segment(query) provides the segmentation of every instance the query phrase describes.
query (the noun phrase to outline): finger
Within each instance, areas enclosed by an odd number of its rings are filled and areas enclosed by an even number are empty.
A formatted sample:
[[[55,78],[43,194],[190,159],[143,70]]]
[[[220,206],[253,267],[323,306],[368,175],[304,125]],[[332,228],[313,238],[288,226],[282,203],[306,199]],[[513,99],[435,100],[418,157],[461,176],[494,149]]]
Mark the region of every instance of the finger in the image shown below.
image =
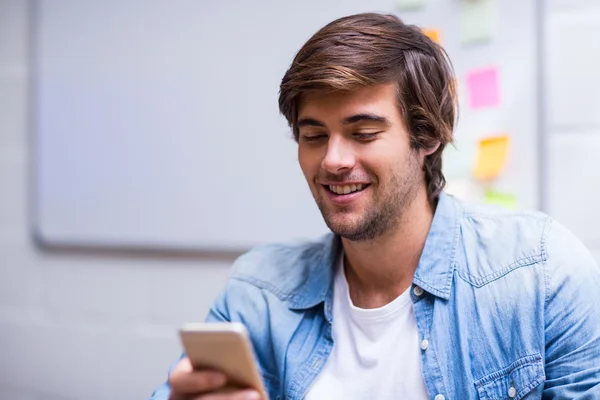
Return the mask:
[[[192,394],[213,391],[223,386],[226,382],[226,377],[221,373],[210,371],[191,371],[193,372],[174,374],[170,379],[170,384],[173,391],[179,394]]]
[[[234,391],[236,392],[218,393],[206,394],[193,398],[193,400],[268,400],[266,399],[262,399],[259,393],[255,390],[247,389],[249,390]]]
[[[182,396],[179,395],[173,392],[171,392],[169,396],[168,400],[186,400],[186,397]]]
[[[225,375],[216,371],[207,370],[199,371],[194,371],[188,358],[181,361],[174,369],[169,378],[169,382],[172,391],[173,399],[177,399],[177,395],[194,394],[205,392],[212,391],[221,387],[226,383],[226,379]]]

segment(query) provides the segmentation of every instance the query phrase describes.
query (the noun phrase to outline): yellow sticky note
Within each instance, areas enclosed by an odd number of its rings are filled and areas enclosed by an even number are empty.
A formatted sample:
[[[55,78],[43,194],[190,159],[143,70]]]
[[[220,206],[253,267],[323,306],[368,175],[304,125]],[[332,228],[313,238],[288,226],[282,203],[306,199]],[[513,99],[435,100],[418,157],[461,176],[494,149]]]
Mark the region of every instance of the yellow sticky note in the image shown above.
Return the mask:
[[[507,134],[502,136],[492,137],[481,140],[479,143],[474,171],[475,177],[482,180],[487,180],[495,178],[500,174],[507,160],[510,138]]]
[[[440,31],[437,29],[423,29],[423,33],[435,42],[439,44],[441,44],[440,40],[441,38]]]
[[[402,10],[412,10],[422,8],[424,4],[424,0],[396,0],[397,6]]]
[[[460,0],[460,26],[461,42],[466,43],[488,41],[492,39],[496,25],[496,20],[497,16],[494,0]]]
[[[498,192],[493,190],[487,190],[485,193],[484,202],[487,204],[492,204],[497,205],[513,210],[517,208],[517,199],[516,195],[505,193]]]

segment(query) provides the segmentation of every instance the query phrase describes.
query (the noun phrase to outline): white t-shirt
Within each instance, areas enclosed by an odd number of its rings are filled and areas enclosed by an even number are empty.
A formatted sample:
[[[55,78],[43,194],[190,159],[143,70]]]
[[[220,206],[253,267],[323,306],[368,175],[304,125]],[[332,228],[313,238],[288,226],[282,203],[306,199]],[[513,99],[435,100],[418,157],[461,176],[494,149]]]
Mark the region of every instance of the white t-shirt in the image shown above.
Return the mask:
[[[413,400],[428,399],[422,371],[420,342],[409,288],[394,300],[382,307],[374,309],[363,309],[355,307],[351,300],[343,266],[343,255],[339,267],[336,273],[334,287],[332,332],[334,341],[332,351],[322,371],[318,376],[306,395],[305,400],[368,399],[409,399]]]

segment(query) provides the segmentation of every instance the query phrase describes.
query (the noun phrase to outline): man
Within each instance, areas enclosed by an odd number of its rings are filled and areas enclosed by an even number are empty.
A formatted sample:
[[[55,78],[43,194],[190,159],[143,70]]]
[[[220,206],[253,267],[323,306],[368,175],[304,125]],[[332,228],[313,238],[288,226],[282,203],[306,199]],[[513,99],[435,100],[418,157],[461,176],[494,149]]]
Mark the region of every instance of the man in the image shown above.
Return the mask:
[[[229,282],[210,310],[208,321],[241,321],[248,327],[259,368],[272,399],[600,399],[600,270],[582,244],[565,228],[541,213],[518,213],[462,202],[444,193],[441,153],[452,137],[456,106],[451,66],[443,50],[413,26],[404,25],[397,17],[375,14],[360,14],[336,20],[318,31],[299,52],[282,80],[279,104],[297,139],[299,163],[331,234],[308,243],[279,244],[257,248],[236,261]],[[225,384],[225,377],[214,371],[193,371],[184,357],[171,371],[168,382],[156,391],[151,399],[257,399],[254,392],[213,393]]]

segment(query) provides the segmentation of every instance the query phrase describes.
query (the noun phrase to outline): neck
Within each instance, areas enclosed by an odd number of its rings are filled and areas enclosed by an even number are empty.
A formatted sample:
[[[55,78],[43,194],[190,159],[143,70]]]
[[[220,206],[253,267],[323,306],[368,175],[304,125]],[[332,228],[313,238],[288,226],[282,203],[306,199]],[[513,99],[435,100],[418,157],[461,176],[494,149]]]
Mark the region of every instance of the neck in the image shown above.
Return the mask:
[[[396,227],[378,238],[368,241],[355,242],[342,238],[345,258],[345,271],[353,303],[358,307],[365,308],[373,308],[380,307],[390,302],[401,294],[411,285],[433,218],[434,210],[428,201],[426,191],[422,190],[414,200],[404,211],[401,219]]]

